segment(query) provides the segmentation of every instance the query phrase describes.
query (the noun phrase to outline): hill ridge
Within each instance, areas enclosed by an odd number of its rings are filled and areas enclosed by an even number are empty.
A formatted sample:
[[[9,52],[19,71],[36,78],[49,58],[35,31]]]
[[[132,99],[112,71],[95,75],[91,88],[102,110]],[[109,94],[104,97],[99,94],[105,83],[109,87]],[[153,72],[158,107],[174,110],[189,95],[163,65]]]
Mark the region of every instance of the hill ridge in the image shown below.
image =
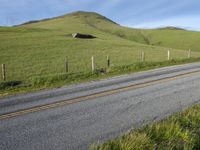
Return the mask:
[[[56,17],[48,18],[41,19],[37,20],[31,20],[18,25],[14,25],[17,26],[28,25],[30,24],[42,22],[51,20],[55,19],[64,18],[71,15],[76,16],[87,15],[87,17],[93,15],[94,15],[100,18],[101,19],[105,19],[103,20],[108,21],[117,25],[119,25],[119,24],[108,18],[96,12],[82,11],[76,11],[72,12],[62,15]]]

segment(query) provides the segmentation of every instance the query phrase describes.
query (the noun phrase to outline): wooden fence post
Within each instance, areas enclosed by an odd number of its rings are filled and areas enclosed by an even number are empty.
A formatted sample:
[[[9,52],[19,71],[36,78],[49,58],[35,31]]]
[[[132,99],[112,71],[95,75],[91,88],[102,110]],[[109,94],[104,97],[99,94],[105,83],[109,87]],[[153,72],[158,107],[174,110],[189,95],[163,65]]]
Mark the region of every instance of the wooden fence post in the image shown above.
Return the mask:
[[[92,55],[91,59],[92,67],[92,71],[96,70],[95,69],[94,61],[94,57]]]
[[[142,51],[141,56],[142,62],[146,61],[145,60],[145,53],[146,52]]]
[[[110,59],[108,55],[107,57],[107,66],[109,69],[110,65]]]
[[[167,57],[168,55],[167,60],[170,60],[170,51],[169,49],[167,55],[168,53]]]
[[[68,59],[66,56],[65,61],[65,72],[68,73],[69,72]]]
[[[2,75],[3,81],[6,81],[6,68],[5,64],[2,64]]]
[[[189,48],[188,54],[188,58],[191,58],[191,50]]]

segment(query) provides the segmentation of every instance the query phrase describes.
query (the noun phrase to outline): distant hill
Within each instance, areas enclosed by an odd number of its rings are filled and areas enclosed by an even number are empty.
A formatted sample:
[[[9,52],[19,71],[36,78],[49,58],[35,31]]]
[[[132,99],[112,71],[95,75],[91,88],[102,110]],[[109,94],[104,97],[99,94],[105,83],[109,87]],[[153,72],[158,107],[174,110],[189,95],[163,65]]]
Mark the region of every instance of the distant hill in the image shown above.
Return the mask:
[[[185,30],[185,29],[177,27],[169,26],[165,27],[159,28],[156,29],[167,30]]]

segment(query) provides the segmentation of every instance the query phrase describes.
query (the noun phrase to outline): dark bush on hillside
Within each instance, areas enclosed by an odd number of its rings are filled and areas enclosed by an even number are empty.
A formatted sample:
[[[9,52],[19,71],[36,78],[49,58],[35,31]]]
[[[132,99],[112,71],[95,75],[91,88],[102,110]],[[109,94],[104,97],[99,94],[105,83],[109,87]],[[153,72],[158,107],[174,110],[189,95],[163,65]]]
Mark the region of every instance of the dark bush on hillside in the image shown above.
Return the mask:
[[[0,90],[6,89],[9,88],[15,87],[23,83],[21,82],[23,81],[6,81],[4,82],[0,82]]]

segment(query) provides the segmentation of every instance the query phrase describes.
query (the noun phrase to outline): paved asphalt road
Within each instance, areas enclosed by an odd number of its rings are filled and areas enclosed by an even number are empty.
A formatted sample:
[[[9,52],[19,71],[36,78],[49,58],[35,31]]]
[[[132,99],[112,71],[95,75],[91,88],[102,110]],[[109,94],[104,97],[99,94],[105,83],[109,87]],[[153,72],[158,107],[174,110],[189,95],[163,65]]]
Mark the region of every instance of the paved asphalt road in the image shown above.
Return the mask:
[[[191,64],[169,67],[112,78],[105,80],[95,81],[84,84],[74,85],[66,87],[22,95],[18,95],[13,97],[1,98],[0,101],[0,149],[5,150],[87,150],[90,144],[107,140],[123,134],[132,128],[138,127],[149,122],[156,121],[192,105],[200,102],[200,62]]]

